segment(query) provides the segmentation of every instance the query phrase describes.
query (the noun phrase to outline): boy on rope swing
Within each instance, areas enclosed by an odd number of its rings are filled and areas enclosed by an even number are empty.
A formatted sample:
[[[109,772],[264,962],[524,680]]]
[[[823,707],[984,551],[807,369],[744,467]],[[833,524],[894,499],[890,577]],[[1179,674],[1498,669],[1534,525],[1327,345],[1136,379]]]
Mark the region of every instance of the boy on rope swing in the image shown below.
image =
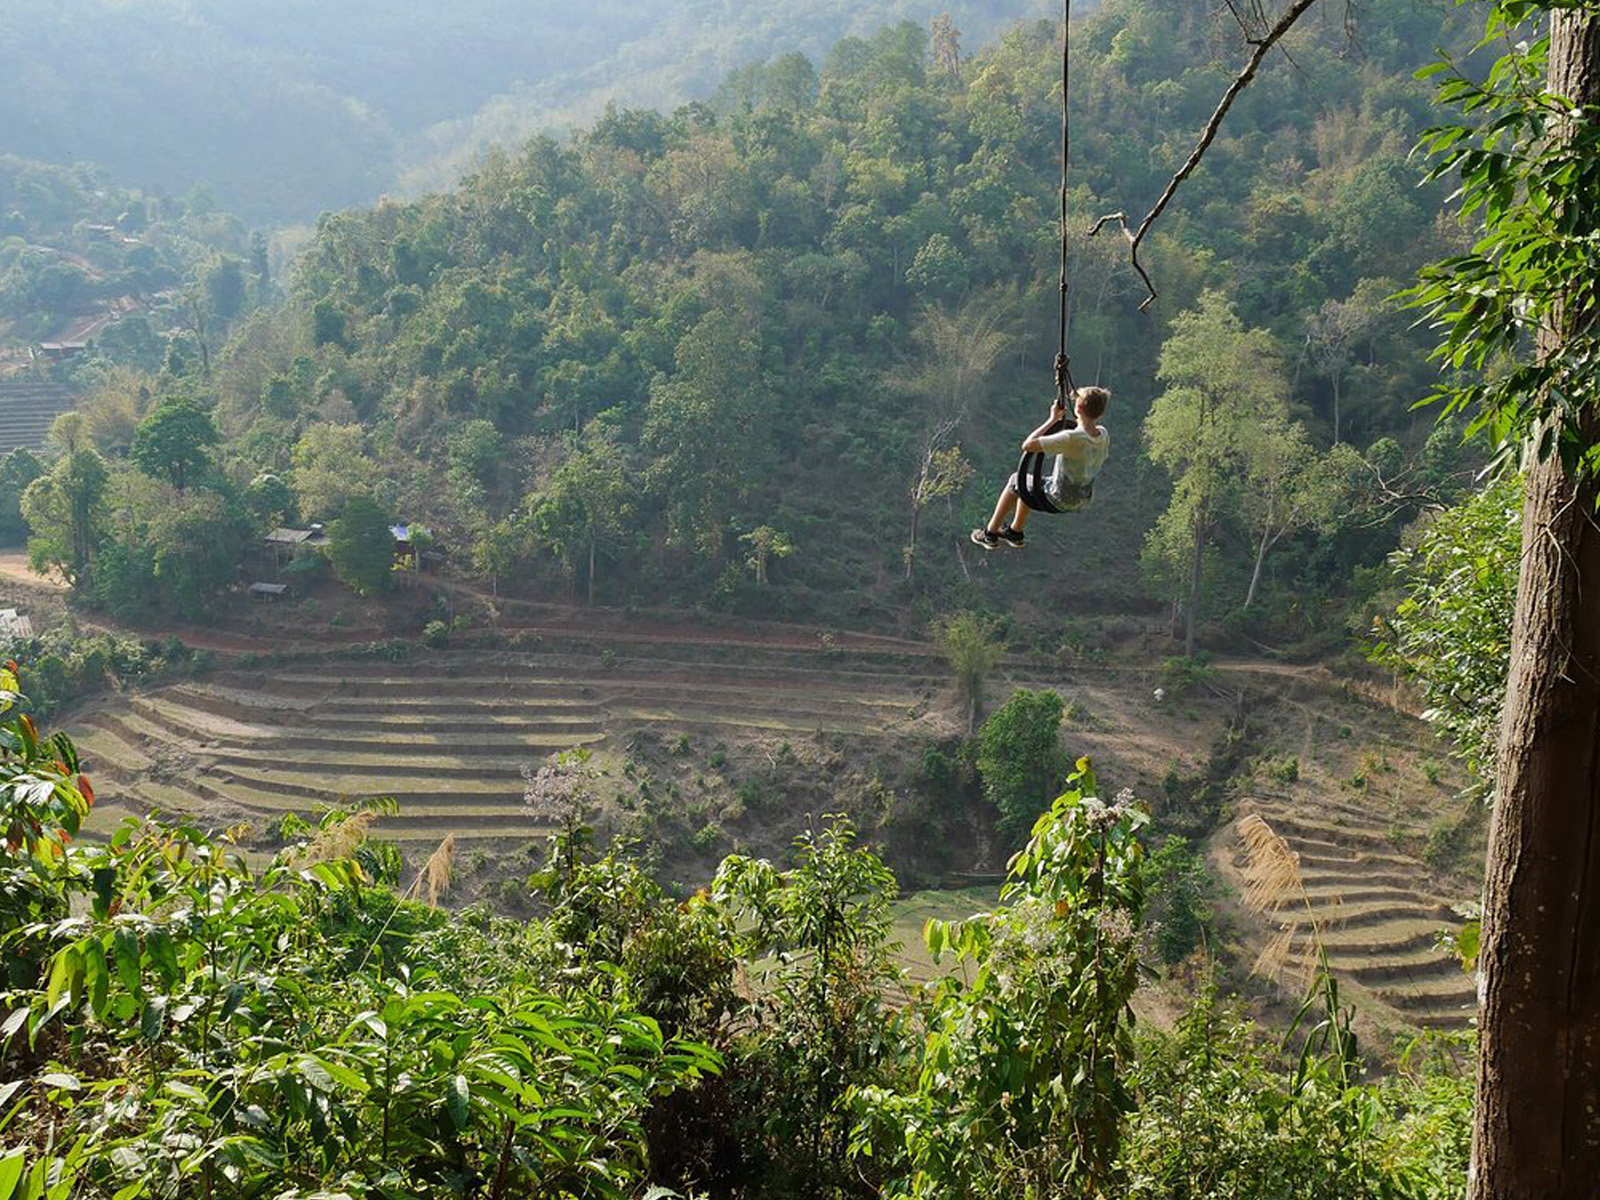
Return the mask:
[[[1076,423],[1054,433],[1046,432],[1067,417],[1062,401],[1053,402],[1049,419],[1022,442],[1022,453],[1052,453],[1057,455],[1054,469],[1044,491],[1058,512],[1074,511],[1086,507],[1092,496],[1092,482],[1106,461],[1109,449],[1109,432],[1098,423],[1105,413],[1111,393],[1101,386],[1078,387],[1073,394]],[[987,551],[1003,544],[1020,549],[1025,543],[1024,527],[1032,510],[1022,500],[1018,475],[1014,472],[1003,489],[987,527],[973,530],[970,540]]]

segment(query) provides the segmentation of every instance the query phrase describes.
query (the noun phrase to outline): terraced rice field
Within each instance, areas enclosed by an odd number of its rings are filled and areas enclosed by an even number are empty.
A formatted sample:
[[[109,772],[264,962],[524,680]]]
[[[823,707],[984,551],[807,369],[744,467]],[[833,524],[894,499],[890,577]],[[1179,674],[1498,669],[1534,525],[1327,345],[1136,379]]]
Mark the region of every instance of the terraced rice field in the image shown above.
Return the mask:
[[[57,416],[73,407],[76,397],[71,390],[60,384],[39,382],[28,379],[0,380],[0,455],[20,446],[36,450],[43,446],[50,426]]]
[[[1451,885],[1433,880],[1424,862],[1400,852],[1373,824],[1390,814],[1321,793],[1314,798],[1252,798],[1241,811],[1258,813],[1298,854],[1301,878],[1331,966],[1358,1004],[1384,1023],[1439,1030],[1465,1029],[1477,1010],[1474,986],[1457,959],[1437,946],[1439,931],[1461,926],[1450,905],[1463,897]],[[1241,851],[1236,835],[1223,835],[1223,872],[1237,882]],[[1303,958],[1294,965],[1307,972],[1312,964]],[[1284,914],[1298,918],[1306,911],[1300,907]]]
[[[679,641],[664,636],[608,647],[580,638],[551,638],[528,652],[438,652],[405,664],[316,660],[269,671],[227,671],[89,706],[64,722],[78,736],[108,813],[193,811],[213,826],[245,821],[267,830],[285,813],[377,795],[395,797],[399,812],[381,821],[383,836],[426,849],[450,832],[469,846],[509,852],[550,831],[550,818],[524,803],[525,773],[553,752],[586,746],[602,761],[619,762],[636,731],[654,731],[664,743],[686,734],[699,746],[772,747],[828,732],[868,739],[956,730],[947,670],[931,652],[889,648],[847,652]],[[1433,947],[1437,931],[1454,921],[1447,903],[1461,888],[1430,882],[1424,864],[1396,850],[1387,831],[1404,820],[1403,805],[1343,793],[1335,776],[1349,767],[1301,753],[1308,775],[1282,796],[1256,794],[1241,809],[1259,812],[1295,848],[1331,961],[1350,991],[1387,1026],[1463,1028],[1473,1010],[1472,986],[1454,961]],[[1195,773],[1228,719],[1229,705],[1182,716],[1152,705],[1148,679],[1011,663],[990,686],[992,704],[1012,685],[1059,687],[1089,714],[1067,725],[1069,751],[1095,755],[1105,781],[1150,793],[1170,765]],[[1237,884],[1237,844],[1226,831],[1212,845],[1223,877]],[[921,921],[898,931],[911,946]],[[1263,943],[1272,930],[1261,926],[1247,936]]]
[[[924,659],[860,655],[848,663],[811,662],[819,656],[743,649],[736,655],[637,647],[620,664],[603,652],[570,648],[522,654],[435,654],[422,665],[317,663],[266,673],[231,673],[133,695],[87,710],[73,721],[84,751],[120,806],[138,811],[196,809],[217,825],[244,819],[264,826],[287,812],[374,795],[394,796],[400,811],[382,822],[385,836],[402,841],[436,841],[447,831],[464,840],[516,846],[550,829],[524,802],[525,771],[553,753],[583,747],[603,752],[637,729],[726,739],[807,737],[820,732],[887,734],[920,718],[942,680]]]

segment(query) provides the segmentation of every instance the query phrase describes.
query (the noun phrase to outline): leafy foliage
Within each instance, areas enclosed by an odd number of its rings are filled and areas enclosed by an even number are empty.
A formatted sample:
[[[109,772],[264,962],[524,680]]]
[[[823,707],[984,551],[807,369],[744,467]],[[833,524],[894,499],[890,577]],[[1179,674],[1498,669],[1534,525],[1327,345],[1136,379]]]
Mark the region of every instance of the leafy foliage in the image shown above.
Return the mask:
[[[1012,860],[1002,909],[952,925],[930,920],[925,937],[936,960],[947,952],[975,968],[969,984],[951,976],[936,992],[915,1087],[904,1093],[864,1089],[859,1101],[867,1116],[858,1134],[857,1152],[903,1154],[905,1174],[889,1194],[919,1197],[986,1194],[1095,1196],[1115,1189],[1123,1120],[1134,1104],[1125,1079],[1133,1054],[1130,1001],[1137,982],[1136,936],[1144,904],[1142,853],[1136,834],[1146,818],[1126,794],[1109,806],[1098,798],[1095,777],[1083,759],[1064,793],[1036,823],[1028,846]]]
[[[969,732],[974,725],[981,705],[984,685],[988,675],[1004,655],[1004,644],[998,639],[996,624],[974,612],[958,612],[945,618],[938,627],[939,644],[955,677],[957,688],[967,708]]]
[[[1001,14],[977,3],[953,12],[934,41],[909,22],[844,41],[815,63],[793,56],[739,70],[711,100],[675,113],[611,110],[566,142],[540,139],[484,158],[451,193],[329,216],[316,227],[282,308],[250,309],[267,280],[250,252],[245,304],[224,347],[216,330],[236,295],[225,262],[207,262],[181,307],[212,331],[185,334],[165,373],[146,381],[157,404],[183,386],[209,406],[228,437],[217,456],[233,481],[273,475],[290,484],[301,520],[332,521],[354,490],[438,531],[457,563],[528,593],[582,587],[612,603],[728,604],[820,623],[902,624],[971,605],[984,580],[944,544],[981,503],[968,480],[999,477],[1046,383],[1031,358],[1055,311],[1027,297],[1049,291],[1055,264],[1054,30],[1025,24],[975,54],[962,50],[961,12],[989,29]],[[1169,319],[1207,292],[1223,293],[1263,354],[1239,361],[1273,362],[1294,419],[1261,455],[1260,485],[1219,505],[1204,568],[1219,574],[1214,613],[1250,597],[1252,635],[1337,624],[1337,605],[1307,604],[1392,548],[1391,529],[1326,536],[1333,480],[1314,471],[1330,440],[1391,434],[1412,449],[1402,403],[1421,388],[1420,341],[1378,301],[1391,279],[1460,231],[1432,219],[1443,190],[1413,191],[1403,153],[1426,96],[1395,73],[1465,23],[1442,11],[1364,13],[1371,87],[1348,70],[1339,23],[1310,21],[1292,48],[1307,83],[1267,73],[1241,105],[1149,252],[1167,284],[1165,316],[1140,318],[1125,263],[1105,241],[1075,244],[1074,360],[1116,391],[1118,461],[1104,481],[1103,533],[1041,563],[1041,589],[1071,587],[1082,604],[1141,602],[1129,552],[1166,499],[1132,432],[1146,412]],[[1180,154],[1234,32],[1171,0],[1122,0],[1082,16],[1073,87],[1081,112],[1070,208],[1082,214],[1158,185]],[[763,586],[746,583],[744,534],[779,529],[808,551]],[[1160,526],[1160,591],[1180,576],[1192,521]],[[832,4],[762,9],[756,43],[783,17],[832,28],[844,11]],[[911,536],[888,539],[863,517],[893,495]],[[121,403],[96,444],[115,457],[132,413]]]
[[[1494,778],[1501,713],[1509,665],[1511,629],[1522,547],[1522,480],[1509,474],[1428,521],[1412,545],[1395,553],[1390,562],[1406,593],[1391,616],[1380,619],[1375,658],[1415,679],[1427,706],[1424,715],[1455,748],[1478,779],[1486,785]]]
[[[902,1008],[887,930],[895,879],[840,821],[800,840],[792,867],[730,857],[712,888],[675,905],[623,849],[595,857],[579,825],[552,840],[547,864],[529,880],[544,915],[512,923],[475,908],[447,915],[413,899],[435,876],[429,865],[400,893],[406,865],[377,835],[392,802],[328,811],[315,823],[284,821],[289,847],[252,865],[227,835],[214,839],[187,825],[125,823],[105,840],[71,843],[94,802],[69,740],[13,716],[0,731],[0,1054],[6,1139],[0,1178],[92,1197],[263,1196],[611,1198],[673,1192],[768,1200],[818,1196],[1124,1193],[1142,1197],[1291,1194],[1445,1199],[1460,1189],[1469,1083],[1446,1062],[1424,1062],[1381,1087],[1357,1084],[1342,1040],[1311,1033],[1295,1067],[1283,1072],[1208,1006],[1136,1050],[1129,1013],[1145,884],[1140,811],[1124,796],[1104,805],[1086,763],[1034,829],[994,913],[926,929],[931,952],[964,963]],[[0,704],[20,705],[15,673],[0,670]]]
[[[1214,915],[1212,901],[1215,886],[1206,867],[1204,857],[1190,847],[1187,839],[1173,834],[1149,858],[1150,929],[1155,950],[1161,961],[1169,966],[1180,962],[1199,947],[1206,938]]]
[[[977,766],[985,797],[996,811],[996,830],[1009,847],[1021,842],[1066,774],[1068,761],[1061,744],[1061,726],[1064,708],[1060,695],[1054,691],[1019,689],[984,724],[979,733]]]
[[[129,451],[129,460],[145,473],[170,483],[180,492],[208,466],[208,449],[218,443],[219,435],[210,415],[189,401],[169,400],[159,405],[139,424]]]
[[[1444,60],[1423,69],[1418,77],[1437,79],[1437,99],[1442,106],[1457,106],[1481,123],[1436,125],[1422,138],[1421,149],[1433,158],[1432,178],[1460,180],[1463,213],[1481,220],[1485,234],[1469,251],[1428,266],[1411,298],[1440,336],[1435,358],[1453,371],[1435,393],[1447,412],[1472,411],[1474,428],[1489,431],[1506,462],[1531,438],[1541,459],[1557,453],[1568,470],[1587,476],[1600,468],[1600,448],[1585,428],[1600,402],[1600,337],[1584,314],[1592,310],[1599,263],[1588,220],[1600,203],[1600,123],[1596,114],[1544,89],[1550,38],[1547,25],[1528,31],[1528,24],[1546,7],[1519,0],[1498,0],[1489,7],[1482,45],[1512,46],[1481,79]]]
[[[356,494],[349,499],[340,515],[329,528],[328,557],[335,573],[342,581],[364,594],[374,594],[389,588],[394,556],[394,541],[386,512],[366,494]]]
[[[711,890],[737,929],[745,930],[737,942],[744,956],[766,963],[757,1010],[762,1019],[753,1045],[746,1048],[758,1061],[767,1098],[758,1127],[769,1158],[774,1195],[871,1195],[871,1189],[847,1157],[853,1117],[846,1102],[852,1088],[880,1083],[888,1077],[900,1047],[886,988],[899,977],[886,946],[894,877],[874,854],[855,845],[854,829],[837,817],[819,833],[808,833],[797,842],[797,865],[786,871],[736,855],[724,861]]]
[[[1147,1200],[1187,1197],[1209,1200],[1241,1196],[1301,1196],[1317,1198],[1459,1196],[1464,1191],[1472,1080],[1446,1046],[1418,1048],[1415,1064],[1379,1086],[1352,1088],[1319,1080],[1318,1086],[1293,1088],[1270,1053],[1253,1038],[1250,1022],[1209,995],[1202,998],[1169,1035],[1146,1030],[1139,1044],[1138,1065],[1130,1082],[1138,1103],[1123,1153],[1127,1196]]]

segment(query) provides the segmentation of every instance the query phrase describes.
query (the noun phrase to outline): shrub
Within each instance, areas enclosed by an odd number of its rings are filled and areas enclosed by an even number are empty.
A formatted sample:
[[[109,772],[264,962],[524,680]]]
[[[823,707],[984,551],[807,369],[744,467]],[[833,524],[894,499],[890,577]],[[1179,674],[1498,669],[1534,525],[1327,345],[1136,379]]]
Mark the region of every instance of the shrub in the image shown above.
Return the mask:
[[[709,821],[697,831],[692,840],[695,848],[704,853],[714,851],[721,844],[723,839],[721,830],[715,823]]]
[[[1202,651],[1192,657],[1173,656],[1163,659],[1160,667],[1159,678],[1168,695],[1174,697],[1181,695],[1214,679],[1216,671],[1210,664],[1210,656]]]
[[[1149,893],[1154,945],[1161,960],[1169,965],[1180,962],[1199,946],[1212,920],[1211,896],[1214,890],[1213,880],[1202,856],[1194,851],[1185,837],[1171,836],[1149,859]]]
[[[1300,768],[1298,757],[1294,755],[1286,755],[1280,758],[1270,758],[1263,760],[1262,764],[1269,777],[1281,783],[1289,784],[1298,781],[1300,777]]]
[[[979,734],[978,770],[986,797],[995,810],[997,829],[1009,846],[1022,843],[1038,814],[1045,810],[1066,776],[1067,758],[1059,743],[1063,703],[1057,692],[1019,689],[983,726]]]

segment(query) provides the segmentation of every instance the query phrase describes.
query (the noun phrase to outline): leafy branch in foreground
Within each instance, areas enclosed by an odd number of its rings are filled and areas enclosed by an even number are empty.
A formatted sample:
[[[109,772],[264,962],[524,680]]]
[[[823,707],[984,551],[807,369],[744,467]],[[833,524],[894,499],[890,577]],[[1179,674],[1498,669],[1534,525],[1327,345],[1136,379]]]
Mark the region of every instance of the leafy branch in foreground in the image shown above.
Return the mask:
[[[1012,860],[1001,909],[957,923],[928,922],[925,937],[936,963],[948,953],[971,972],[970,979],[949,977],[936,987],[919,1076],[912,1090],[861,1089],[855,1154],[903,1157],[906,1175],[889,1195],[924,1198],[954,1195],[1089,1196],[1106,1193],[1114,1181],[1124,1118],[1133,1105],[1125,1080],[1133,1054],[1131,998],[1137,984],[1137,933],[1144,906],[1143,850],[1136,835],[1149,818],[1126,791],[1109,805],[1098,798],[1096,779],[1085,758],[1068,781],[1068,789],[1035,824],[1030,842]]]
[[[1423,271],[1421,284],[1406,294],[1441,337],[1433,358],[1453,373],[1434,393],[1446,414],[1471,410],[1470,434],[1487,430],[1511,465],[1524,442],[1533,437],[1540,461],[1556,452],[1568,471],[1583,477],[1600,470],[1600,445],[1585,428],[1600,401],[1600,328],[1592,318],[1600,301],[1600,247],[1593,235],[1593,216],[1600,207],[1600,122],[1578,102],[1546,88],[1550,46],[1548,34],[1517,41],[1543,9],[1583,6],[1512,1],[1492,5],[1481,46],[1516,43],[1480,81],[1449,60],[1429,65],[1417,77],[1439,79],[1437,98],[1483,123],[1439,125],[1427,131],[1419,148],[1432,159],[1428,180],[1460,181],[1461,217],[1481,219],[1485,234],[1469,252],[1446,258]],[[1560,353],[1536,353],[1540,340],[1560,342]]]

